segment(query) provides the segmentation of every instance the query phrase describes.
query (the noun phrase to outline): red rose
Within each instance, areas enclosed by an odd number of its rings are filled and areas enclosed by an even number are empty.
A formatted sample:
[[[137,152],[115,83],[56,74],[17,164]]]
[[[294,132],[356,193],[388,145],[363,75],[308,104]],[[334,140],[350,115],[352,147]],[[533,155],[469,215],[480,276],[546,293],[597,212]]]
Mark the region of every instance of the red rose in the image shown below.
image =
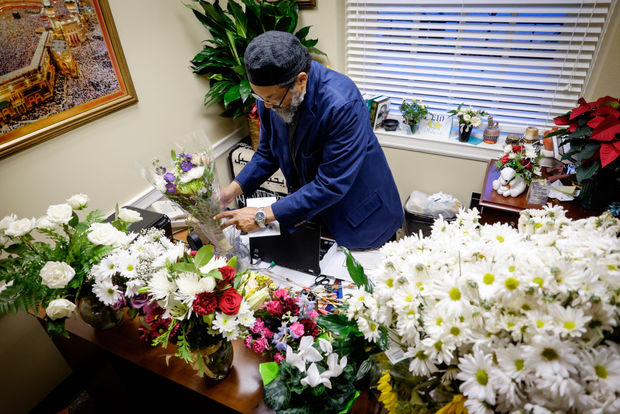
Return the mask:
[[[501,161],[503,165],[504,164],[509,160],[509,154],[507,154],[503,156],[500,161]]]
[[[531,164],[529,164],[525,166],[526,169],[531,170],[533,167],[533,165]]]
[[[519,145],[513,145],[512,149],[513,150],[511,151],[516,153],[521,151],[522,149],[523,148]]]
[[[224,313],[228,315],[234,315],[238,313],[240,305],[242,300],[242,296],[233,288],[230,288],[223,292],[223,293],[219,299],[219,304],[220,310]]]
[[[209,292],[203,292],[195,296],[196,298],[193,303],[193,308],[195,313],[199,315],[206,315],[210,314],[214,312],[217,306],[217,299],[213,293]]]
[[[236,271],[233,267],[227,265],[218,269],[222,276],[223,280],[227,282],[232,283],[234,279]]]

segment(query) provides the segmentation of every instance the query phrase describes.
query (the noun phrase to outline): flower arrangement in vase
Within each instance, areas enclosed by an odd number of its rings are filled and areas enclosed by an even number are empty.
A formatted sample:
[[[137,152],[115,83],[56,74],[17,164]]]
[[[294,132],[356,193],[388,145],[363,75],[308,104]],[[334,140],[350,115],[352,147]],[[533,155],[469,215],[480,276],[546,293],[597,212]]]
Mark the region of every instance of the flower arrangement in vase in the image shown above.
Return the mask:
[[[414,132],[417,126],[424,117],[428,114],[428,110],[421,100],[412,100],[410,104],[404,98],[399,108],[401,112],[404,122],[409,126],[412,133]]]
[[[236,274],[234,267],[236,258],[228,258],[213,255],[213,247],[209,245],[202,247],[193,255],[187,251],[174,262],[169,255],[164,265],[155,271],[147,282],[147,286],[138,291],[147,293],[151,301],[155,301],[157,305],[149,304],[145,322],[150,325],[141,331],[144,338],[151,339],[154,346],[159,345],[166,348],[169,342],[177,346],[175,355],[193,366],[200,375],[215,380],[222,380],[228,373],[232,363],[232,346],[230,341],[244,335],[249,327],[254,325],[255,319],[249,304],[234,286],[243,276]]]
[[[570,145],[570,151],[564,154],[561,158],[572,160],[576,166],[576,178],[582,187],[578,199],[579,203],[586,208],[602,210],[612,202],[617,200],[620,193],[620,121],[620,99],[604,96],[593,102],[587,102],[582,97],[578,101],[579,106],[566,113],[554,119],[555,124],[562,127],[546,135],[546,137],[559,136],[562,140],[559,146]]]
[[[462,102],[456,109],[448,111],[452,116],[457,116],[459,124],[459,142],[468,142],[473,128],[478,127],[482,121],[482,116],[487,115],[486,111],[480,109],[476,110],[471,106],[464,108]]]
[[[85,282],[91,268],[99,263],[105,255],[118,248],[128,245],[132,237],[125,232],[130,223],[141,220],[141,216],[132,210],[118,209],[115,220],[110,223],[103,223],[104,217],[100,210],[92,210],[81,219],[79,214],[88,207],[89,197],[83,194],[76,194],[63,203],[49,206],[44,216],[37,218],[19,218],[14,214],[4,217],[0,222],[0,252],[6,256],[0,263],[0,314],[11,310],[36,311],[46,309],[43,321],[50,336],[59,335],[69,337],[65,327],[65,321],[73,312],[85,293]]]
[[[563,208],[547,206],[542,209],[524,211],[520,214],[518,229],[504,224],[481,225],[477,210],[461,211],[455,221],[435,220],[430,238],[413,236],[383,246],[383,264],[370,276],[374,289],[359,287],[348,302],[347,316],[354,320],[369,342],[376,343],[386,331],[393,347],[399,351],[390,353],[390,360],[381,354],[380,399],[389,405],[389,412],[457,412],[465,406],[470,413],[514,412],[524,409],[528,412],[593,412],[599,410],[613,412],[620,410],[620,354],[618,346],[618,281],[620,277],[620,253],[617,248],[620,222],[610,214],[573,221],[566,217]]]
[[[515,197],[519,196],[529,185],[533,179],[541,177],[541,169],[539,165],[541,154],[535,150],[534,146],[530,144],[522,145],[506,145],[504,149],[504,154],[501,159],[496,162],[495,166],[500,172],[500,177],[492,182],[492,187],[501,195]]]

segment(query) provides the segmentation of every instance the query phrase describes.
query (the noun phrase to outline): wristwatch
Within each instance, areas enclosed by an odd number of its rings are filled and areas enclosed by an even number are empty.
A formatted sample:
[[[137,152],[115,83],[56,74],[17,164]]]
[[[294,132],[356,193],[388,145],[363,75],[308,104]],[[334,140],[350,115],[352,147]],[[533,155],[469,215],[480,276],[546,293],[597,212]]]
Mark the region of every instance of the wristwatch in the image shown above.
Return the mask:
[[[266,227],[265,219],[266,221],[266,215],[262,207],[259,207],[255,213],[254,218],[255,221],[261,229]]]

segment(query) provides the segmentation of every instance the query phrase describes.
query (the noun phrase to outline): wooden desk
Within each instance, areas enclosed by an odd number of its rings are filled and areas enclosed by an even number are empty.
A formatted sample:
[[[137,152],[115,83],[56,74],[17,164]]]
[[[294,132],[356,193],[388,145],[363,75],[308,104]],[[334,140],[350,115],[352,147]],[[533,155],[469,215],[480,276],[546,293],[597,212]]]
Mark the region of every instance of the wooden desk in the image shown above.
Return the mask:
[[[481,197],[479,204],[481,208],[481,220],[483,224],[489,224],[497,222],[509,223],[516,226],[521,211],[527,209],[538,209],[543,207],[540,205],[527,204],[527,190],[517,197],[505,197],[498,194],[492,187],[492,182],[499,177],[500,173],[494,165],[497,160],[489,160],[485,175]],[[600,214],[600,211],[587,210],[574,202],[561,202],[556,199],[550,199],[547,201],[553,205],[560,205],[566,210],[566,216],[572,219],[577,219],[584,218]]]
[[[121,325],[108,330],[96,330],[74,315],[66,323],[71,338],[57,338],[53,341],[85,388],[96,406],[96,413],[122,412],[143,413],[165,412],[171,409],[175,412],[208,408],[217,413],[237,412],[246,413],[274,413],[262,402],[262,382],[257,365],[263,361],[257,354],[245,348],[241,340],[233,341],[234,355],[232,370],[222,382],[214,382],[198,377],[192,368],[179,358],[171,357],[166,364],[166,355],[175,352],[175,347],[171,344],[166,351],[160,347],[152,347],[138,339],[139,322],[125,317]],[[374,397],[364,390],[349,412],[360,414],[374,414],[380,412],[381,406]]]

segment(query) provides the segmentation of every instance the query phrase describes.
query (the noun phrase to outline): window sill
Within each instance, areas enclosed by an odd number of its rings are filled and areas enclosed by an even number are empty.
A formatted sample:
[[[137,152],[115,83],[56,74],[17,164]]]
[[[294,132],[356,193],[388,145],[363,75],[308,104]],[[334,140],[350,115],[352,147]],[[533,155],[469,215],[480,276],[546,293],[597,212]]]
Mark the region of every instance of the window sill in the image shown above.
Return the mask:
[[[492,159],[497,159],[503,152],[505,140],[505,134],[501,135],[496,144],[489,144],[482,142],[476,145],[469,143],[463,143],[458,141],[458,133],[452,133],[448,139],[444,138],[439,138],[431,135],[425,136],[413,136],[402,130],[396,131],[386,131],[382,128],[376,128],[375,133],[381,146],[386,147],[426,153],[478,161],[488,161]],[[473,130],[472,137],[482,139],[482,131]]]

